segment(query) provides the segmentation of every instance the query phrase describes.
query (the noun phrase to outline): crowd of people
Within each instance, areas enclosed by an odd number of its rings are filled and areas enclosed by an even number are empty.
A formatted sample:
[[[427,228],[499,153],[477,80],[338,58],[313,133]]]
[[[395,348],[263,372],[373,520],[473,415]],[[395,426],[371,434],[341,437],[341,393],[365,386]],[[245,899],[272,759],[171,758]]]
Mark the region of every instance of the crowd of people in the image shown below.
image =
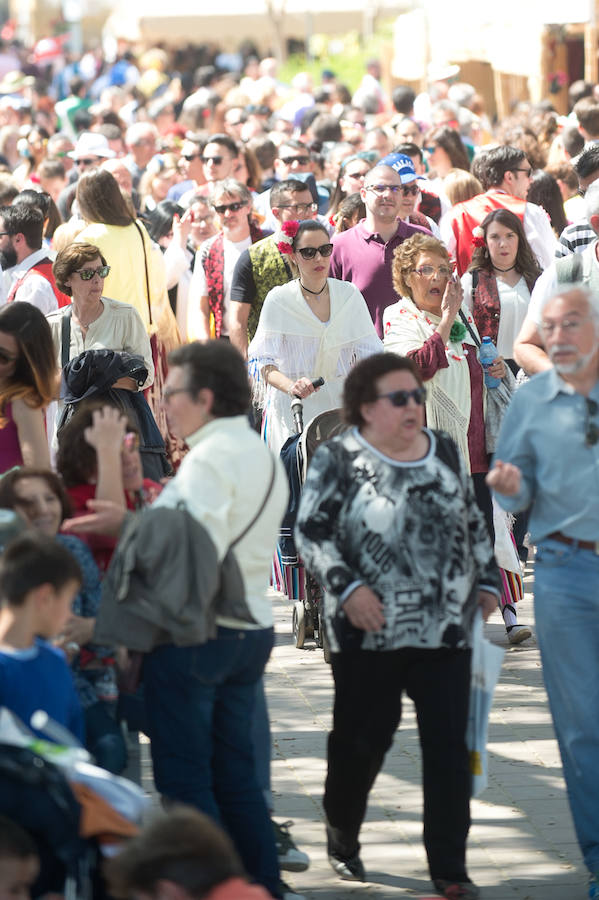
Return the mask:
[[[335,690],[324,798],[328,859],[337,878],[366,882],[359,837],[371,789],[400,721],[404,692],[416,703],[423,760],[424,838],[432,883],[440,897],[479,898],[465,866],[471,782],[466,732],[474,623],[499,608],[512,646],[528,641],[533,631],[517,619],[524,563],[536,545],[536,624],[546,681],[575,827],[590,877],[589,898],[599,898],[598,736],[589,702],[596,694],[599,516],[595,493],[599,442],[599,87],[579,81],[570,87],[571,113],[560,117],[549,102],[515,104],[503,122],[491,121],[480,93],[448,70],[419,95],[403,84],[387,95],[374,59],[354,94],[328,70],[317,85],[306,72],[283,84],[274,59],[189,51],[124,52],[110,64],[97,52],[36,67],[17,44],[0,47],[0,510],[12,511],[0,560],[0,702],[34,730],[31,715],[40,708],[79,739],[102,767],[118,775],[128,764],[123,722],[149,735],[155,784],[166,803],[196,808],[173,811],[121,851],[106,870],[112,896],[298,899],[280,870],[303,871],[310,863],[284,823],[285,797],[274,804],[270,781],[270,730],[263,674],[274,642],[269,583],[298,599],[280,550],[281,522],[294,506],[297,573],[320,584]],[[24,896],[60,893],[21,824],[0,818],[0,895],[7,870]],[[347,430],[318,447],[299,489],[280,461],[296,438],[298,400],[306,421],[340,409]]]

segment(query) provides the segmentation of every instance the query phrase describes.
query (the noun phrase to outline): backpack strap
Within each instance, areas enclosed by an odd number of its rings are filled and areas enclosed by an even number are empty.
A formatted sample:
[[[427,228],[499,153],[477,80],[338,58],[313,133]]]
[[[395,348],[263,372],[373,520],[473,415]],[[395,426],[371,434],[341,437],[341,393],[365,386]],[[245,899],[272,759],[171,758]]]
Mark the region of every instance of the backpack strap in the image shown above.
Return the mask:
[[[63,315],[61,319],[61,367],[64,368],[68,364],[70,356],[70,347],[71,325],[72,307],[69,307]]]

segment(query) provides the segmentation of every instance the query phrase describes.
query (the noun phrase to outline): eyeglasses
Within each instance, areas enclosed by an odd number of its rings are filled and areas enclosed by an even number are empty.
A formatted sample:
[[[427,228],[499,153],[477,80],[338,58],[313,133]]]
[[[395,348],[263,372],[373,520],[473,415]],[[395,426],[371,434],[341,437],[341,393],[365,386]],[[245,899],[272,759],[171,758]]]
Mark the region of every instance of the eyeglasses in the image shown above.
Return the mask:
[[[377,195],[377,196],[381,196],[388,192],[395,194],[402,190],[403,185],[393,185],[377,184],[375,185],[370,185],[366,187],[366,190],[371,191]]]
[[[167,388],[163,391],[162,398],[163,403],[167,403],[174,395],[181,393],[191,393],[190,389],[182,387],[183,388]]]
[[[584,322],[588,320],[589,316],[571,320],[565,319],[560,322],[544,321],[541,324],[541,330],[545,336],[552,336],[556,329],[561,328],[565,333],[574,335],[581,329]]]
[[[19,357],[8,353],[8,352],[1,348],[0,349],[0,364],[7,365],[16,361]]]
[[[93,165],[97,163],[99,158],[97,156],[92,158],[81,158],[76,160],[76,165],[79,166],[84,165],[88,166]]]
[[[180,158],[187,161],[187,162],[191,162],[195,159],[199,157],[200,157],[200,153],[196,153],[192,154],[181,154]],[[202,162],[206,162],[207,161],[202,158]]]
[[[419,186],[416,184],[412,184],[408,185],[401,185],[401,191],[404,197],[405,196],[411,195],[415,196],[419,194],[420,190]]]
[[[316,203],[312,202],[313,203],[304,203],[281,205],[280,204],[279,209],[287,209],[292,210],[295,215],[300,216],[306,214],[310,212],[315,212],[318,208]]]
[[[228,204],[216,205],[213,208],[217,214],[224,214],[228,210],[232,212],[236,212],[243,208],[246,204],[243,202],[238,201],[233,203]]]
[[[140,435],[135,432],[128,432],[124,435],[122,444],[123,448],[129,451],[139,450],[140,446]]]
[[[599,425],[595,422],[591,421],[592,417],[596,416],[599,411],[599,406],[596,401],[589,397],[585,397],[586,409],[585,438],[585,444],[589,447],[595,446],[599,441]]]
[[[316,248],[312,247],[307,247],[298,249],[299,254],[301,255],[303,259],[308,260],[314,259],[317,253],[320,253],[321,257],[325,258],[330,257],[333,250],[333,243],[326,243]]]
[[[212,164],[218,166],[222,164],[224,157],[220,155],[208,157],[202,156],[201,160],[204,165]],[[190,161],[190,157],[185,156],[182,157]],[[191,159],[195,158],[195,155],[191,157]]]
[[[0,236],[11,236],[11,233],[3,231],[1,233],[0,231]]]
[[[419,387],[411,391],[399,390],[380,395],[375,399],[388,399],[394,407],[405,407],[411,398],[418,405],[424,404],[426,397],[426,389],[423,387]]]
[[[413,270],[415,274],[425,278],[431,278],[436,274],[441,278],[449,279],[452,275],[452,269],[448,266],[443,265],[436,268],[429,265],[425,265],[417,269]]]
[[[310,157],[305,155],[301,156],[296,156],[281,157],[280,160],[284,165],[291,165],[295,162],[299,165],[307,165],[310,161]]]
[[[523,172],[526,174],[527,178],[531,178],[533,170],[531,166],[526,168],[516,168],[510,171],[517,172]]]
[[[104,265],[94,269],[89,268],[89,269],[80,270],[76,272],[80,277],[82,281],[91,281],[96,274],[101,278],[106,278],[112,268],[108,265]]]

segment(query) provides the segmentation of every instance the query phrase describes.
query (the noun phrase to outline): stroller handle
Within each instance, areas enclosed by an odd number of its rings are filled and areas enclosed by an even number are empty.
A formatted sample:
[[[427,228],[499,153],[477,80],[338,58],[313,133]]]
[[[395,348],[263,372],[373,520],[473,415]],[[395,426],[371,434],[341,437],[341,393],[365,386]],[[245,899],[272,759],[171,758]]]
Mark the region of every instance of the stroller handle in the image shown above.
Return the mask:
[[[296,395],[292,397],[291,405],[291,409],[293,416],[295,429],[297,434],[301,434],[303,431],[303,406],[302,399]],[[320,377],[312,381],[312,385],[315,390],[324,385],[325,381],[323,377]]]

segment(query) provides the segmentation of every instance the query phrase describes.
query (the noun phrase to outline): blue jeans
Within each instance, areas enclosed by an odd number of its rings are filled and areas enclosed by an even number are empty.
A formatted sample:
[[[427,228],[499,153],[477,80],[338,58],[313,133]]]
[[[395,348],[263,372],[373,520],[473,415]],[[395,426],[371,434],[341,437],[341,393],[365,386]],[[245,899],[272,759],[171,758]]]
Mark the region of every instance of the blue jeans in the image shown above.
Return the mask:
[[[599,557],[592,550],[585,550],[550,539],[545,539],[538,545],[535,567],[535,612],[537,635],[541,652],[544,678],[561,755],[570,806],[578,839],[585,863],[592,873],[599,872],[599,687]]]
[[[121,729],[110,708],[105,702],[99,701],[84,710],[86,737],[86,747],[96,760],[97,765],[117,775],[123,772],[127,764],[127,750]]]
[[[200,646],[180,647],[165,645],[157,648],[147,656],[144,668],[145,699],[156,787],[167,799],[193,805],[222,825],[230,833],[247,872],[277,897],[279,889],[279,870],[275,843],[269,816],[257,778],[252,738],[252,722],[257,688],[273,645],[273,629],[239,630],[219,627],[217,638]]]

